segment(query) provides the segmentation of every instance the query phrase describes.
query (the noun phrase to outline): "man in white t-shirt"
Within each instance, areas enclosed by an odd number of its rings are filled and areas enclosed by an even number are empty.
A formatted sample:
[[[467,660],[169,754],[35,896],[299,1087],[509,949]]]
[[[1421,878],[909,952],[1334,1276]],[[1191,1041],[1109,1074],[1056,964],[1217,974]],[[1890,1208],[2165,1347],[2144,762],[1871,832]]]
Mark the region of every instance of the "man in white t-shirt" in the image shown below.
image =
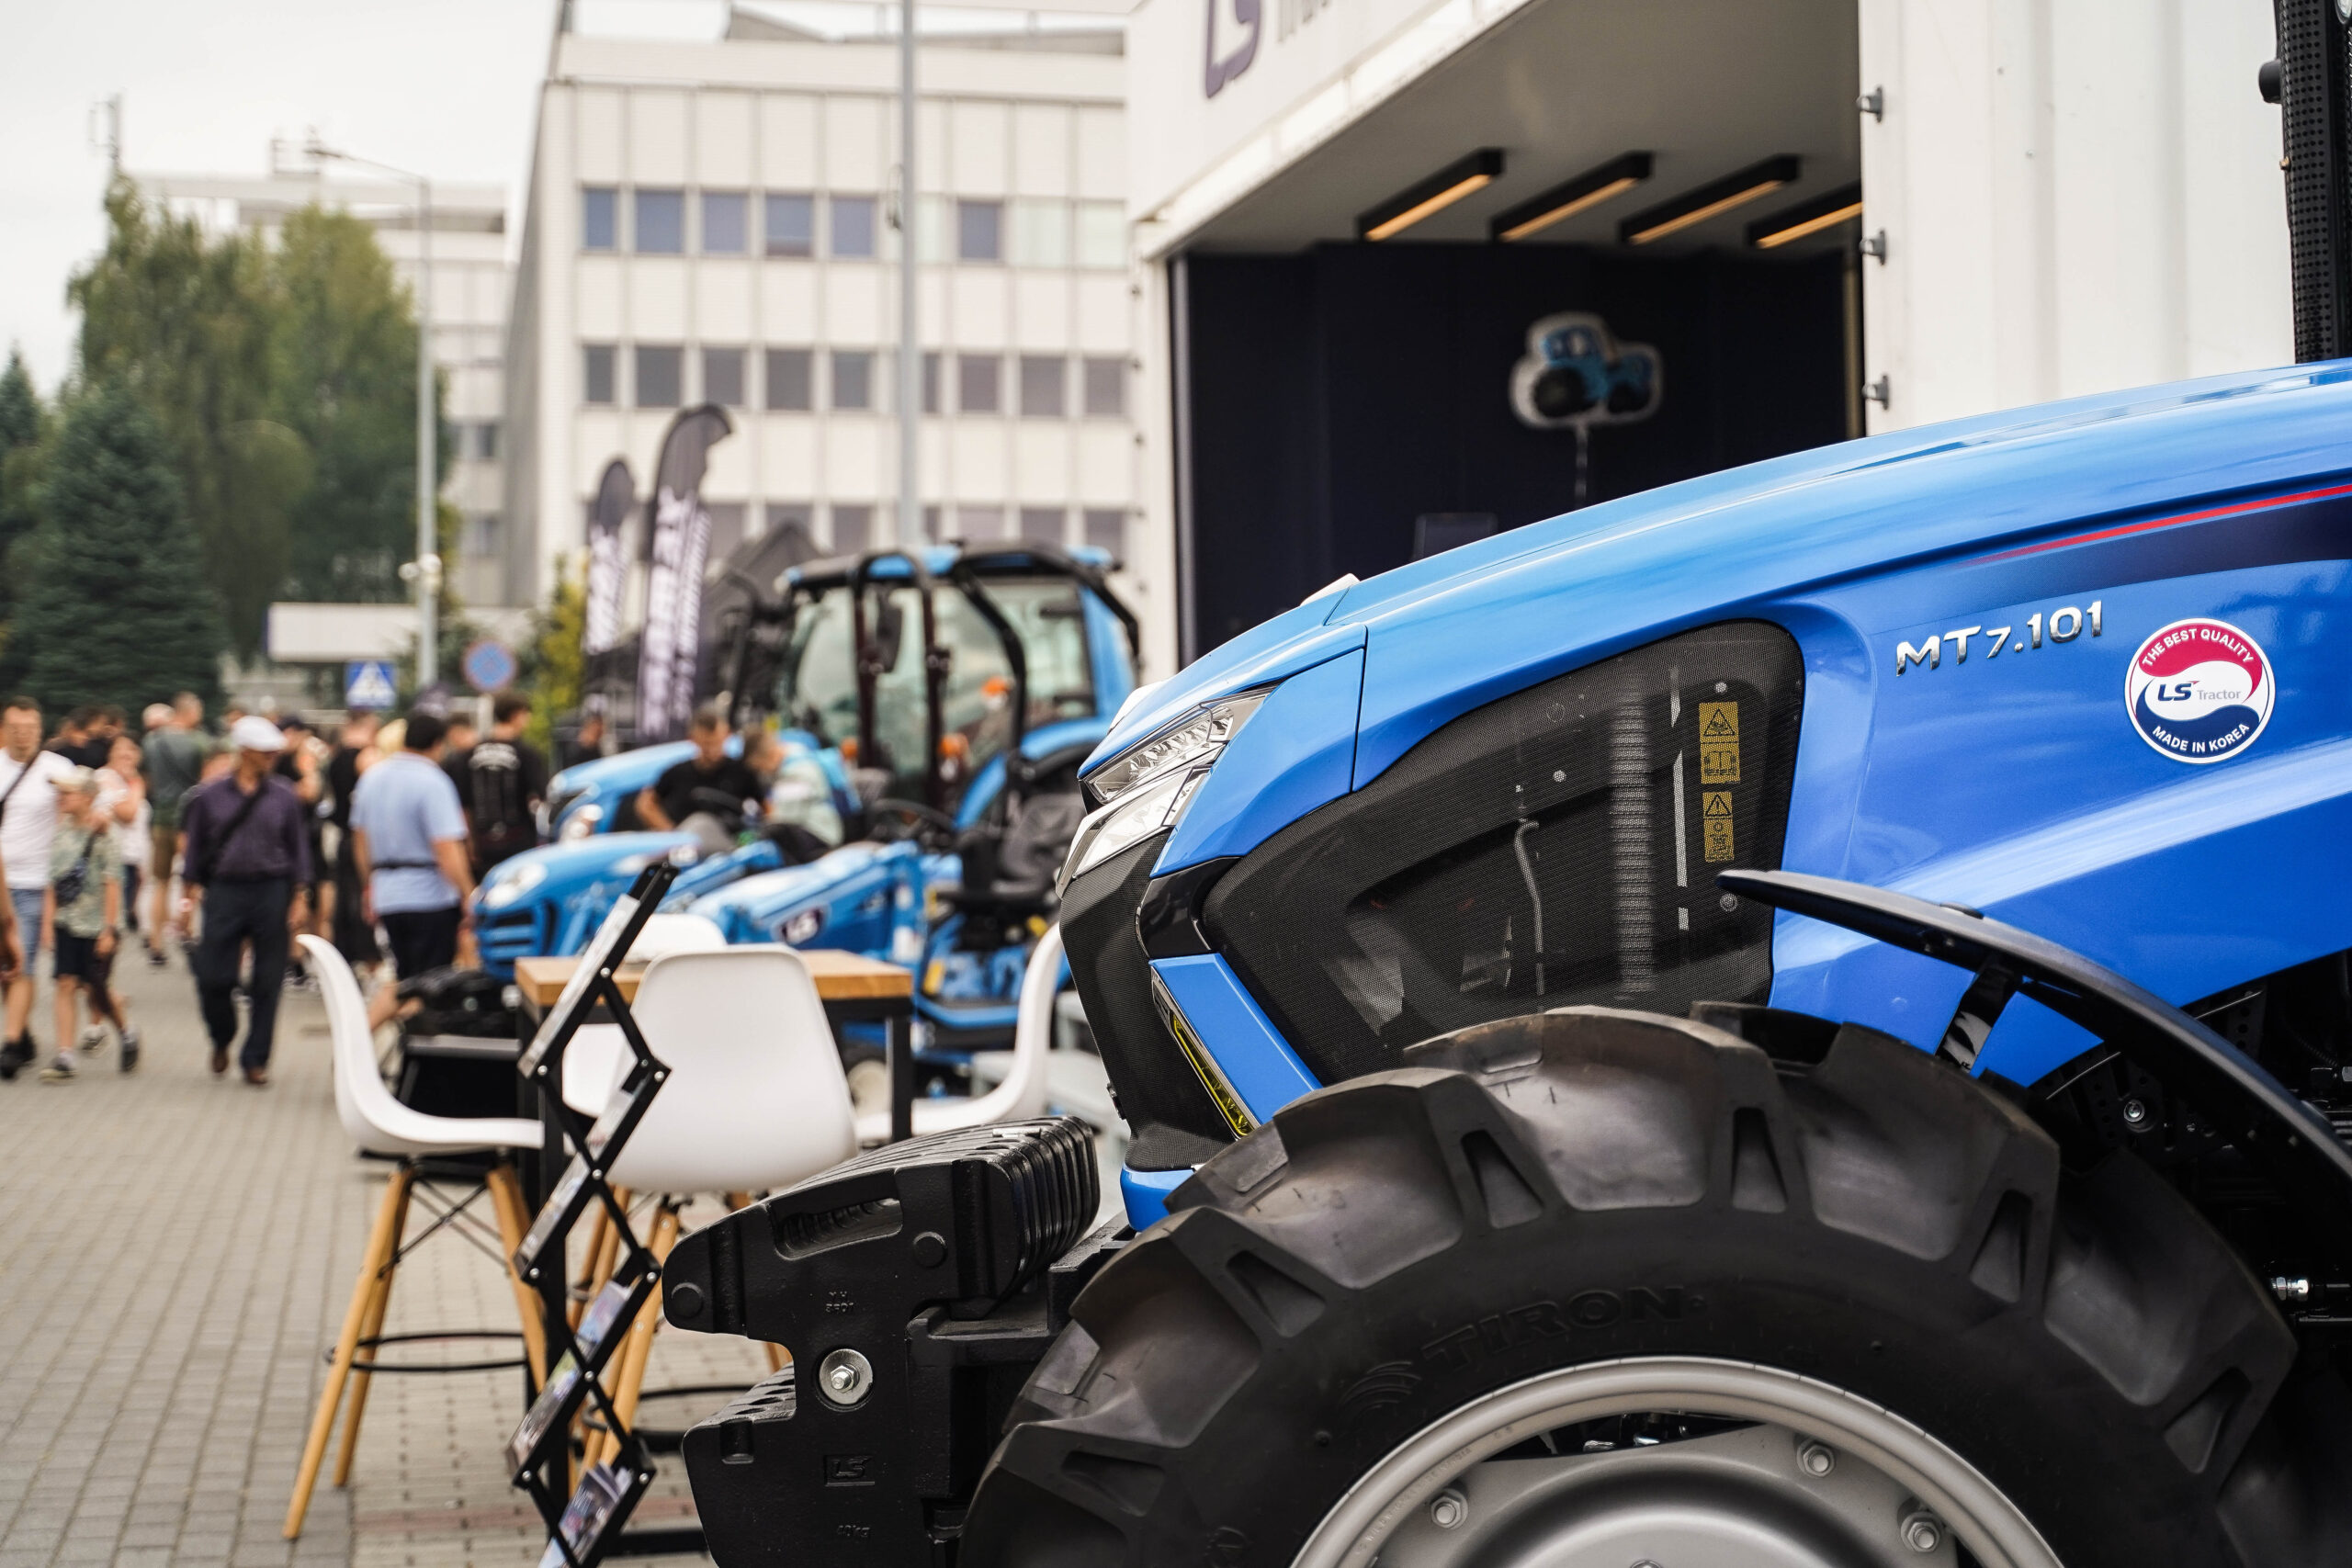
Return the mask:
[[[0,854],[21,953],[21,963],[6,985],[5,1033],[0,1035],[0,1080],[12,1079],[39,1055],[28,1032],[35,997],[35,958],[41,948],[50,944],[42,913],[51,852],[59,821],[59,804],[52,779],[77,772],[68,758],[41,750],[42,713],[35,699],[20,696],[9,699],[0,713]]]

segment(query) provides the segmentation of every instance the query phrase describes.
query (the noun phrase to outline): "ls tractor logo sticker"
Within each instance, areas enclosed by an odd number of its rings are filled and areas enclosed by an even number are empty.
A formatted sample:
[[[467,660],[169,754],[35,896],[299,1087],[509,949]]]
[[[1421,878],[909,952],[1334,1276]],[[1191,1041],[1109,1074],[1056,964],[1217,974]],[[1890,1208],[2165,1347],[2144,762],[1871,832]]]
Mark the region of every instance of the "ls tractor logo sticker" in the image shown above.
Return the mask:
[[[2236,626],[2217,620],[2194,618],[2171,623],[2148,637],[2136,653],[2127,676],[2126,699],[2132,720],[2142,738],[2154,750],[2187,764],[2206,764],[2222,761],[2249,748],[2266,726],[2274,706],[2275,677],[2267,657],[2253,637]]]

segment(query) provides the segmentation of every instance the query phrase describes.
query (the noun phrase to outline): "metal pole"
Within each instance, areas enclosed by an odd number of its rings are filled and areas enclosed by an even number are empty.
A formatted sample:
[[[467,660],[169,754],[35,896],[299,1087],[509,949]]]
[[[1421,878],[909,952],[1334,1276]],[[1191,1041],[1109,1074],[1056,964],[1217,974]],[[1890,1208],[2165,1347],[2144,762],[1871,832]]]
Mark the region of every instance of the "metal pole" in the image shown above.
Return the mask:
[[[916,0],[901,0],[901,37],[899,41],[900,181],[900,335],[899,374],[899,501],[894,544],[910,547],[921,536],[918,431],[922,400],[920,340],[918,332],[917,254],[919,226],[917,188]]]
[[[419,177],[419,251],[416,473],[417,521],[415,587],[418,625],[417,680],[420,690],[437,682],[437,649],[436,601],[441,564],[437,556],[436,438],[432,330],[431,209],[429,181]]]

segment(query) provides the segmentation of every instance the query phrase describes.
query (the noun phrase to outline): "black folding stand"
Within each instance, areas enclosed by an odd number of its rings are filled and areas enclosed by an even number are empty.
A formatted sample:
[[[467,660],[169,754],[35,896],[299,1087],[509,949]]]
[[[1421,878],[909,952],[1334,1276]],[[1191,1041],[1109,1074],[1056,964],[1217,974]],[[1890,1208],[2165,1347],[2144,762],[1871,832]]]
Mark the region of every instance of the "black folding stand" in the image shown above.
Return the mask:
[[[528,1491],[550,1533],[540,1568],[590,1568],[610,1556],[700,1550],[700,1532],[663,1529],[641,1544],[623,1528],[653,1477],[643,1440],[624,1423],[601,1377],[661,1276],[661,1264],[634,1234],[607,1173],[669,1075],[639,1031],[616,976],[626,956],[676,874],[666,861],[646,867],[600,926],[571,979],[517,1063],[517,1071],[538,1090],[547,1113],[557,1122],[572,1156],[513,1258],[518,1275],[549,1303],[545,1318],[548,1374],[507,1444],[514,1484]],[[563,1049],[601,1002],[621,1031],[635,1060],[622,1084],[593,1122],[566,1107],[560,1090]],[[600,1204],[618,1240],[613,1275],[586,1308],[575,1331],[560,1292],[547,1287],[566,1278],[566,1238],[592,1204]],[[572,1485],[571,1427],[584,1400],[592,1402],[616,1445],[612,1460],[588,1467]]]

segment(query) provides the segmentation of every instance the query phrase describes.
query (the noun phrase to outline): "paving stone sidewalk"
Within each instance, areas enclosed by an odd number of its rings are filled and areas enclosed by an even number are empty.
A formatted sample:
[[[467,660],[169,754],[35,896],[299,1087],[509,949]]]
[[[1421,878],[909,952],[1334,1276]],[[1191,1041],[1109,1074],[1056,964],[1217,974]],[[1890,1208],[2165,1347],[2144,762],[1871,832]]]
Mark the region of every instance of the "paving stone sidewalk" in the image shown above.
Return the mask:
[[[537,1562],[545,1536],[523,1495],[508,1487],[497,1452],[520,1413],[521,1384],[514,1371],[376,1378],[349,1488],[320,1485],[301,1539],[285,1542],[279,1532],[308,1425],[384,1178],[384,1166],[357,1158],[335,1119],[323,1010],[311,995],[288,994],[280,1010],[276,1082],[264,1090],[212,1077],[185,964],[152,972],[133,954],[119,976],[148,1043],[139,1072],[119,1075],[111,1044],[75,1084],[44,1086],[29,1071],[0,1086],[0,1568],[92,1562],[133,1565],[523,1565]],[[493,1259],[445,1233],[402,1264],[386,1332],[514,1325],[514,1301]],[[657,1341],[647,1386],[749,1383],[765,1364],[747,1342],[664,1332]],[[692,1515],[682,1467],[670,1456],[639,1517],[673,1523]],[[725,1400],[712,1394],[650,1408],[653,1420],[681,1426]],[[47,984],[35,1014],[36,1038],[50,1042]]]

